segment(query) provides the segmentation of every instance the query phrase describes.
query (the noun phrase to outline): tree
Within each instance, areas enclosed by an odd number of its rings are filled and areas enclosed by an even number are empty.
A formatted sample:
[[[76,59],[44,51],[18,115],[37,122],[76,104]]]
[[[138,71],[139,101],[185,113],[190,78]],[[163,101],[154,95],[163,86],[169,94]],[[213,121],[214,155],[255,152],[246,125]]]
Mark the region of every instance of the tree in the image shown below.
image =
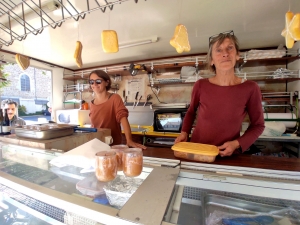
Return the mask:
[[[0,66],[0,76],[2,73],[2,77],[6,79],[8,78],[10,74],[6,73],[5,73],[4,69],[5,65],[3,64],[1,65]],[[9,80],[5,80],[4,82],[4,80],[0,80],[0,90],[5,87],[6,87],[10,85],[10,81]]]

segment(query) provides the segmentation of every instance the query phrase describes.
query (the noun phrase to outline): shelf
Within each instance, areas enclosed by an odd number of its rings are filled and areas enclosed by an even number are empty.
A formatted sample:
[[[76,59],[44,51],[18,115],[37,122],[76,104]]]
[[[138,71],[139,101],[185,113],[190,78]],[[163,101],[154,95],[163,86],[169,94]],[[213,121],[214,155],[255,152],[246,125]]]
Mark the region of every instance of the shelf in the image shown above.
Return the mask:
[[[152,85],[148,84],[148,86],[155,87],[166,86],[179,85],[177,84],[186,85],[192,85],[196,82],[174,82],[170,83],[156,83]]]

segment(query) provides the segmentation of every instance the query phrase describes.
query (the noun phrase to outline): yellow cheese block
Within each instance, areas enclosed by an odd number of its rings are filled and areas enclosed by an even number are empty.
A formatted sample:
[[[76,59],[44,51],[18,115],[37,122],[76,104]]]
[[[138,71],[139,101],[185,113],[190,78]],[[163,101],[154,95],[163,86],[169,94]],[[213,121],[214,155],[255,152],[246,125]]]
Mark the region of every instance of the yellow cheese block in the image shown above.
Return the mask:
[[[285,37],[286,45],[287,48],[292,48],[294,44],[294,41],[299,41],[300,39],[300,13],[299,13],[295,15],[291,12],[290,11],[286,13],[285,18],[285,27],[281,34],[281,35]]]
[[[114,30],[103,30],[101,34],[102,46],[104,52],[107,53],[115,53],[119,51],[118,39],[117,34]]]
[[[187,142],[181,142],[172,146],[172,150],[174,150],[174,156],[180,158],[201,162],[205,162],[209,163],[214,162],[216,157],[219,153],[219,149],[216,146],[212,145],[203,144]]]
[[[185,26],[181,24],[178,24],[175,29],[174,35],[170,41],[171,46],[173,46],[176,50],[178,53],[182,53],[183,51],[188,52],[189,52],[191,48],[189,43],[187,30]]]
[[[172,146],[171,148],[176,151],[190,153],[194,154],[198,154],[210,156],[215,156],[219,154],[219,150],[216,146],[212,145],[202,144],[198,143],[186,142],[179,142]]]
[[[26,70],[29,66],[30,65],[30,61],[29,57],[26,56],[21,54],[17,54],[16,53],[15,58],[17,62],[17,63],[22,70]]]
[[[82,68],[83,63],[82,62],[82,58],[81,56],[82,52],[82,48],[83,48],[81,43],[82,42],[78,41],[76,43],[75,53],[74,54],[74,58],[76,63],[79,68]]]

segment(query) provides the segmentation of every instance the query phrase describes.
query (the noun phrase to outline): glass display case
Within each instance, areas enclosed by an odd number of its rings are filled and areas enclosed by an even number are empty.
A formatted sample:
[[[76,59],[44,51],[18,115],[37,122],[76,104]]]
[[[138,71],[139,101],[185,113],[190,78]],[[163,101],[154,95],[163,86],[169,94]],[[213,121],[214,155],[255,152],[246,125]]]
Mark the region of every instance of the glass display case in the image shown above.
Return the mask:
[[[85,173],[80,173],[81,169],[74,166],[54,167],[49,165],[49,161],[58,155],[49,151],[14,145],[4,144],[2,147],[0,163],[0,220],[8,222],[3,224],[127,224],[186,224],[190,225],[197,224],[233,224],[237,218],[249,221],[254,220],[262,220],[267,223],[272,224],[288,220],[295,224],[300,224],[300,172],[270,170],[186,162],[181,162],[179,169],[177,160],[157,159],[160,166],[155,166],[155,160],[145,156],[143,172],[140,176],[133,178],[125,177],[120,170],[116,179],[107,183],[98,183],[93,172]]]

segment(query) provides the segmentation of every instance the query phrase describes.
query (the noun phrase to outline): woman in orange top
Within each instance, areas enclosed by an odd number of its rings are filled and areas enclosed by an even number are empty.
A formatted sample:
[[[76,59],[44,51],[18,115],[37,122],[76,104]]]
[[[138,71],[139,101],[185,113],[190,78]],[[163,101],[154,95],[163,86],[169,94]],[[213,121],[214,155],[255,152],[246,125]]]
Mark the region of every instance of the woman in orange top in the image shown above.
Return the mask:
[[[129,123],[127,118],[128,116],[128,110],[125,106],[121,98],[118,94],[114,94],[107,91],[111,89],[111,80],[108,74],[101,70],[95,70],[90,73],[89,78],[89,83],[93,91],[94,91],[95,97],[91,102],[90,107],[90,116],[92,127],[99,128],[107,128],[111,129],[111,134],[113,138],[113,145],[117,145],[122,143],[122,133],[120,124],[122,124],[124,131],[128,147],[136,147],[146,149],[144,145],[139,144],[132,141],[131,131]]]

